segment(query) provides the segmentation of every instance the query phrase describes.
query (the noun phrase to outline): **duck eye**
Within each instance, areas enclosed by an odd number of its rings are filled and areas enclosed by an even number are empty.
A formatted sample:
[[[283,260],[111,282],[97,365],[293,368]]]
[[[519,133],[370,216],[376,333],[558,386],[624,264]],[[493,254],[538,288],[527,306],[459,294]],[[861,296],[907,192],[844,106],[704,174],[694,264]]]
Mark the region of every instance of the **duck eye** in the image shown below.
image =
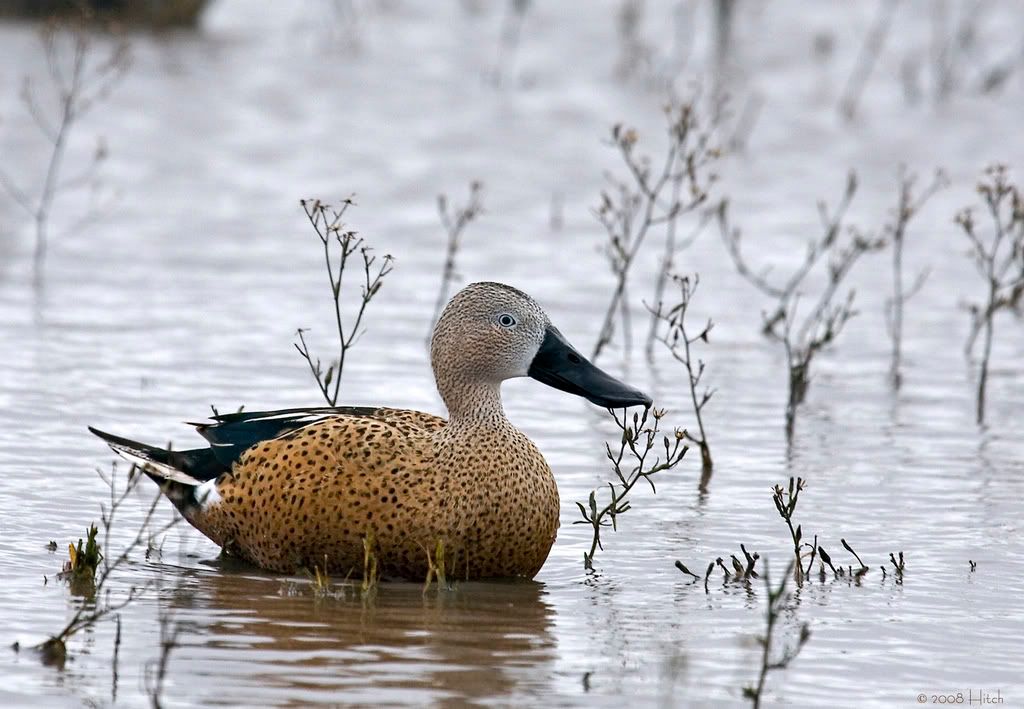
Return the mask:
[[[516,319],[512,315],[508,314],[503,314],[498,317],[498,322],[502,327],[509,328],[514,327],[517,323]]]

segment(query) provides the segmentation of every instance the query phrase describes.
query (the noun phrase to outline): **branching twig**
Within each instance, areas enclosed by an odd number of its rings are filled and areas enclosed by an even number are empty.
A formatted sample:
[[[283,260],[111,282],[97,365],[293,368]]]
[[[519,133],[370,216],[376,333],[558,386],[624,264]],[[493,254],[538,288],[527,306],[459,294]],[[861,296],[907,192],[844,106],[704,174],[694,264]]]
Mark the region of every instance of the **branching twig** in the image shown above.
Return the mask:
[[[134,465],[130,470],[127,483],[123,490],[117,490],[117,466],[115,462],[109,478],[99,471],[100,477],[108,484],[110,491],[110,506],[101,505],[101,518],[104,536],[103,549],[108,551],[102,560],[102,565],[95,582],[96,604],[82,604],[69,621],[61,630],[39,646],[44,663],[62,665],[66,656],[66,641],[77,632],[122,609],[141,595],[153,582],[149,582],[141,587],[132,586],[124,598],[112,602],[107,584],[112,574],[129,559],[132,553],[139,547],[145,545],[150,536],[164,534],[182,519],[177,515],[169,521],[152,530],[150,526],[162,493],[158,493],[149,505],[136,535],[112,561],[109,556],[109,541],[116,516],[143,476]]]
[[[377,258],[363,240],[353,231],[347,230],[342,219],[349,206],[354,204],[351,197],[343,201],[340,209],[335,209],[319,200],[302,200],[301,204],[323,247],[324,259],[331,288],[339,350],[338,358],[332,362],[324,373],[319,357],[314,361],[304,337],[305,329],[296,330],[300,341],[294,345],[299,354],[305,359],[321,393],[330,406],[335,406],[339,396],[341,379],[347,353],[363,333],[361,326],[367,306],[381,288],[384,279],[392,270],[393,258],[389,255],[384,256],[380,265],[376,267]],[[360,290],[360,303],[350,328],[346,329],[343,323],[341,296],[343,276],[348,260],[358,251],[361,257],[364,277]],[[337,245],[339,251],[337,255],[333,254],[332,245]]]
[[[744,695],[751,699],[754,709],[760,708],[768,672],[784,669],[796,658],[810,637],[809,624],[804,623],[800,627],[799,637],[796,644],[784,647],[781,656],[776,657],[773,652],[774,634],[777,625],[791,598],[791,594],[786,592],[787,578],[795,562],[791,562],[777,587],[773,588],[771,584],[767,559],[764,564],[764,578],[767,597],[766,620],[766,633],[758,639],[762,647],[761,664],[757,685],[744,687]]]
[[[679,301],[666,311],[660,301],[651,311],[657,321],[663,321],[667,326],[667,331],[658,338],[669,350],[674,358],[685,366],[687,371],[689,391],[699,433],[699,438],[685,431],[687,440],[698,446],[701,453],[702,469],[706,478],[713,466],[709,443],[704,424],[702,413],[705,406],[714,394],[714,389],[705,388],[700,396],[697,391],[705,369],[705,362],[698,358],[695,362],[691,352],[691,346],[698,341],[708,342],[708,335],[714,323],[709,319],[697,335],[688,335],[686,329],[686,314],[699,283],[699,274],[692,277],[672,275],[671,280],[679,286]]]
[[[129,46],[126,40],[118,40],[105,56],[99,57],[94,36],[82,17],[77,21],[51,21],[44,26],[41,35],[49,77],[56,103],[53,116],[45,107],[31,78],[24,78],[20,99],[49,146],[49,157],[46,161],[46,169],[37,195],[33,196],[8,173],[0,167],[0,186],[33,220],[35,233],[34,268],[36,282],[40,282],[48,243],[50,217],[58,194],[89,182],[96,168],[108,155],[102,140],[89,165],[73,178],[62,180],[61,175],[66,149],[74,127],[83,116],[105,99],[124,76],[130,64]]]
[[[710,135],[699,123],[695,102],[679,106],[666,108],[668,146],[660,170],[654,170],[649,157],[636,154],[637,132],[617,124],[612,129],[611,140],[625,164],[629,177],[623,180],[607,176],[612,188],[602,191],[600,204],[593,212],[606,230],[609,241],[606,253],[616,281],[592,355],[595,359],[611,341],[614,334],[616,317],[621,318],[623,346],[628,350],[631,338],[628,323],[627,287],[630,270],[652,227],[665,226],[666,237],[660,272],[667,274],[673,270],[673,260],[676,253],[690,244],[697,234],[682,242],[676,240],[676,221],[684,214],[695,210],[707,200],[709,190],[717,178],[714,174],[705,174],[705,168],[720,155],[712,146]],[[657,280],[653,303],[662,300],[666,279],[664,275]],[[648,338],[648,351],[652,346],[657,319],[652,316],[652,326]]]
[[[660,422],[665,414],[664,410],[646,408],[642,414],[634,413],[631,421],[625,409],[621,420],[614,410],[609,410],[622,434],[618,449],[614,452],[610,444],[606,444],[606,455],[611,462],[617,481],[609,482],[610,500],[603,508],[598,509],[597,490],[590,492],[588,506],[576,502],[583,518],[573,524],[589,524],[594,531],[590,550],[584,554],[584,567],[589,570],[593,569],[593,559],[598,548],[602,549],[601,530],[610,526],[613,530],[617,530],[617,516],[629,510],[631,506],[628,496],[638,482],[644,480],[655,490],[654,482],[651,478],[658,473],[674,468],[683,458],[688,448],[685,444],[686,432],[675,428],[674,437],[660,436],[664,454],[656,454],[653,461],[648,460],[649,455],[658,445]],[[630,460],[626,461],[627,453]]]
[[[902,381],[901,370],[904,305],[921,289],[928,274],[926,269],[919,273],[910,289],[904,291],[903,280],[903,247],[907,228],[911,220],[933,195],[949,183],[942,170],[937,171],[931,183],[915,196],[913,192],[917,176],[909,173],[901,166],[899,176],[899,197],[892,221],[883,227],[883,235],[891,243],[893,255],[893,295],[886,303],[886,319],[893,348],[890,369],[890,379],[894,388],[900,388]]]
[[[787,438],[792,439],[796,411],[805,398],[810,379],[810,368],[815,355],[832,343],[855,312],[853,308],[854,291],[849,291],[845,300],[837,305],[833,302],[844,279],[861,256],[884,247],[886,239],[869,237],[852,230],[850,242],[841,246],[838,240],[845,215],[857,188],[856,175],[850,171],[838,209],[831,216],[824,202],[818,205],[824,233],[820,239],[810,240],[804,260],[782,285],[777,285],[768,280],[766,272],[757,273],[746,262],[741,251],[741,232],[729,225],[727,203],[723,202],[719,207],[718,214],[722,237],[739,273],[754,286],[778,301],[770,314],[765,312],[763,332],[783,345],[787,356],[788,378],[788,393],[785,419]],[[799,288],[818,262],[827,255],[828,282],[798,323]]]
[[[971,327],[964,353],[971,356],[978,333],[983,333],[984,338],[978,377],[976,404],[976,419],[979,424],[984,422],[987,381],[994,333],[994,317],[1000,310],[1008,310],[1020,316],[1024,310],[1024,200],[1017,186],[1010,183],[1006,167],[1002,165],[994,165],[986,170],[978,189],[992,222],[992,234],[986,237],[979,233],[971,207],[958,212],[955,220],[971,243],[969,254],[986,284],[986,296],[982,304],[970,304]]]
[[[844,192],[835,211],[830,216],[825,202],[818,202],[818,209],[824,233],[820,239],[809,240],[803,261],[782,284],[776,284],[769,280],[769,273],[767,269],[757,272],[747,263],[742,253],[742,231],[731,226],[728,201],[724,200],[719,204],[716,212],[723,241],[738,272],[750,283],[764,294],[776,299],[778,303],[772,313],[764,318],[763,334],[769,335],[785,317],[786,308],[797,294],[799,288],[823,256],[830,254],[836,245],[841,232],[845,217],[858,187],[856,172],[849,171]]]
[[[427,340],[429,344],[442,309],[447,301],[452,282],[457,276],[455,269],[455,261],[465,227],[483,212],[482,199],[482,182],[472,181],[469,187],[469,197],[465,206],[454,206],[454,211],[450,214],[448,198],[445,194],[438,195],[438,214],[447,235],[446,257],[442,275],[442,279],[428,333]]]
[[[788,489],[784,489],[781,485],[775,485],[773,489],[773,501],[781,517],[786,521],[794,547],[794,561],[792,565],[794,570],[797,585],[801,585],[813,562],[813,556],[806,572],[803,568],[801,554],[802,528],[799,524],[794,528],[793,517],[798,501],[800,492],[804,489],[805,481],[799,477],[790,477]]]

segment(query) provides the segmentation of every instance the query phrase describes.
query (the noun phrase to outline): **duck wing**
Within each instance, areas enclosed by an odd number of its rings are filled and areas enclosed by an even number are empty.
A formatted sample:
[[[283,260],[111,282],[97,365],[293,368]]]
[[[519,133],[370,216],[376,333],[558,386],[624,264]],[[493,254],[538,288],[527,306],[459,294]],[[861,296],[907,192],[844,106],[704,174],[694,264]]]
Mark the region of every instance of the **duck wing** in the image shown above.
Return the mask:
[[[238,460],[242,453],[257,443],[277,438],[327,418],[349,416],[375,418],[384,410],[379,407],[308,407],[256,412],[241,412],[211,416],[213,423],[190,423],[209,442],[214,456],[227,469]]]

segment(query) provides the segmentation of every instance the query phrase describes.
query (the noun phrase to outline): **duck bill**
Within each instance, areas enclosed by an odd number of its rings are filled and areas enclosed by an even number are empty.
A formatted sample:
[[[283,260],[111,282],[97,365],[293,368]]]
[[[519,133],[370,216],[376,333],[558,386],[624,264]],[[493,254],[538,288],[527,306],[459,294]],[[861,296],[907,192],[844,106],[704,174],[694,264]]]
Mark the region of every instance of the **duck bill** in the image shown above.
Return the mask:
[[[544,339],[527,372],[528,376],[557,389],[583,397],[595,404],[607,408],[622,408],[636,405],[651,406],[652,400],[646,394],[623,383],[592,364],[575,349],[554,326],[548,326]]]

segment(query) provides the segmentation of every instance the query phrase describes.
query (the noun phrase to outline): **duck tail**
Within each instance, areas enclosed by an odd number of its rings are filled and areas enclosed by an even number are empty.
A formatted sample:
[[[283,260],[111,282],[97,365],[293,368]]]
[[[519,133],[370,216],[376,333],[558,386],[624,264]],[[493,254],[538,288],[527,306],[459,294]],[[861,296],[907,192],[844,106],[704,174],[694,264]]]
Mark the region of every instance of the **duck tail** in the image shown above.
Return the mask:
[[[136,465],[162,488],[164,493],[183,513],[200,502],[197,497],[197,487],[214,478],[220,469],[210,449],[176,451],[158,448],[102,431],[90,426],[89,430],[108,444],[113,451],[126,460]]]

